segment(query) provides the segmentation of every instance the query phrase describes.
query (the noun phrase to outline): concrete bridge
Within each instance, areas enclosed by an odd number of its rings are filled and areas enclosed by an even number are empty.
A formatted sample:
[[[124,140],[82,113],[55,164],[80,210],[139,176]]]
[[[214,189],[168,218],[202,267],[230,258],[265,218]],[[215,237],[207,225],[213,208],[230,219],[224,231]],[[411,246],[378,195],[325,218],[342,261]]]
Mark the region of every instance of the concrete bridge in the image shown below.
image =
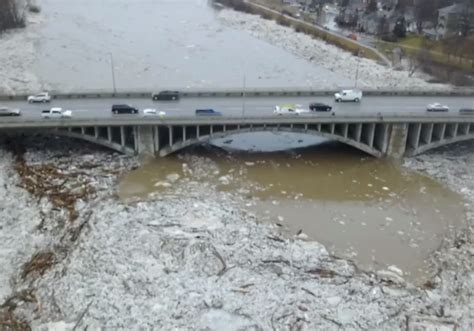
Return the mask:
[[[330,114],[322,114],[302,116],[234,117],[179,117],[162,119],[155,117],[146,118],[126,115],[109,118],[94,119],[88,118],[80,119],[23,121],[19,119],[0,120],[0,134],[31,133],[48,133],[85,140],[123,153],[156,156],[166,156],[192,145],[206,143],[216,138],[221,138],[234,134],[249,132],[289,132],[300,133],[322,137],[349,145],[375,157],[390,157],[397,158],[419,154],[437,147],[474,138],[474,116],[454,114],[395,114],[391,115],[369,114],[360,114],[337,116]]]

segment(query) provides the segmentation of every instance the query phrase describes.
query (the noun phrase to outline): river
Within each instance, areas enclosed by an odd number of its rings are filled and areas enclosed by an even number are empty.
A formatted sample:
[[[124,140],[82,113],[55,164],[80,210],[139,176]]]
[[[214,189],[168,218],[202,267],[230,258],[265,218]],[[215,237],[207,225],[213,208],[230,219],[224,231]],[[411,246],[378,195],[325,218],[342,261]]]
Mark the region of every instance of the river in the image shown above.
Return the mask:
[[[304,236],[322,243],[334,254],[353,259],[362,267],[368,270],[376,270],[392,265],[398,266],[413,280],[424,280],[431,271],[427,258],[442,245],[444,238],[463,228],[464,211],[462,198],[437,182],[423,175],[408,170],[393,162],[375,159],[343,145],[292,134],[253,133],[237,135],[214,143],[228,150],[203,147],[198,147],[170,157],[154,160],[124,178],[120,186],[120,194],[123,199],[154,198],[164,195],[186,195],[186,183],[198,181],[204,186],[211,184],[209,194],[218,194],[222,190],[239,191],[244,198],[242,207],[255,214],[260,221],[269,222],[280,225],[282,234],[288,238],[302,231]],[[251,153],[235,149],[253,150]],[[277,151],[285,147],[291,149],[284,151]]]
[[[117,90],[158,90],[166,87],[187,88],[217,88],[264,87],[310,87],[349,86],[353,80],[299,58],[285,50],[253,37],[247,32],[227,27],[218,18],[219,8],[213,8],[208,0],[83,0],[79,1],[61,0],[42,0],[42,6],[45,19],[40,32],[41,38],[37,46],[36,74],[54,89],[69,90],[79,89],[111,91],[113,87],[112,71],[114,71]]]

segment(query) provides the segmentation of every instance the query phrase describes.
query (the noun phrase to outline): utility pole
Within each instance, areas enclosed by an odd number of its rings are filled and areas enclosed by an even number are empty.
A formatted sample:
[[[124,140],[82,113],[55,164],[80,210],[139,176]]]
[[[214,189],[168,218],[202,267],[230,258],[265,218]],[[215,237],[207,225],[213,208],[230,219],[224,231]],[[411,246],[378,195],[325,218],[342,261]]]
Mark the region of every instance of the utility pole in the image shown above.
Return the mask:
[[[113,89],[113,93],[116,94],[116,88],[115,71],[113,57],[112,53],[110,51],[109,53],[110,59],[111,69],[112,77]]]
[[[357,88],[358,80],[359,70],[360,60],[360,56],[362,52],[360,49],[358,52],[358,57],[356,73],[355,80],[355,88]]]
[[[243,80],[243,84],[242,101],[242,116],[243,118],[245,113],[246,99],[246,75],[244,71]]]

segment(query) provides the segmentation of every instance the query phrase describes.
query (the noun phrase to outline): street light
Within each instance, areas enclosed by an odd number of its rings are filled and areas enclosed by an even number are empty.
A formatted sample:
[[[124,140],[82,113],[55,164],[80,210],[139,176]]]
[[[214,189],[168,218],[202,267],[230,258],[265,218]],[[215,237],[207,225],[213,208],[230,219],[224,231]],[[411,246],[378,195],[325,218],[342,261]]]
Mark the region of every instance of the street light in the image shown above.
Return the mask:
[[[116,87],[115,72],[113,56],[111,52],[108,53],[108,54],[110,57],[111,70],[112,76],[113,89],[113,93],[116,94]]]
[[[360,59],[360,55],[364,53],[363,52],[362,50],[358,50],[358,55],[357,55],[358,57],[356,73],[355,80],[355,88],[357,88],[358,80],[359,71]]]
[[[244,117],[245,110],[246,94],[246,75],[244,71],[243,80],[243,84],[242,101],[242,117]]]

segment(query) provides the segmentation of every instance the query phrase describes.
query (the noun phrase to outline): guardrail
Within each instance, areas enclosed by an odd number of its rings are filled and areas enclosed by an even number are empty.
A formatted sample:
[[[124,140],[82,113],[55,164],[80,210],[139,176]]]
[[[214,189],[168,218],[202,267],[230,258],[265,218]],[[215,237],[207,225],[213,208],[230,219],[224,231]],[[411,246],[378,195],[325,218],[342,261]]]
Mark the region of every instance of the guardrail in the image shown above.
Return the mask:
[[[39,128],[71,127],[90,126],[137,126],[160,125],[216,125],[220,124],[233,125],[287,124],[334,123],[355,123],[368,122],[391,123],[437,123],[458,122],[460,121],[474,123],[474,116],[468,116],[460,114],[397,113],[363,113],[338,115],[335,113],[319,113],[317,114],[311,114],[295,116],[277,116],[273,115],[265,116],[226,116],[202,117],[196,116],[164,117],[164,118],[148,116],[144,117],[129,115],[125,115],[107,118],[99,118],[95,117],[87,118],[53,119],[23,120],[20,118],[11,118],[0,121],[0,129]]]
[[[217,90],[184,90],[180,92],[182,98],[216,98],[243,97],[243,96],[251,98],[258,97],[298,97],[321,96],[331,96],[339,90],[318,90],[299,88],[301,89],[290,89],[250,89],[245,91],[239,89]],[[151,98],[152,91],[126,91],[113,93],[109,92],[79,91],[77,92],[51,92],[52,99],[126,99],[130,98],[137,99]],[[411,96],[415,97],[426,96],[457,96],[474,97],[474,89],[457,89],[440,91],[440,90],[427,91],[423,90],[394,90],[372,89],[363,89],[364,96],[396,96],[407,97]],[[14,95],[0,95],[0,100],[9,101],[17,101],[26,100],[29,95],[23,94],[18,94]]]

